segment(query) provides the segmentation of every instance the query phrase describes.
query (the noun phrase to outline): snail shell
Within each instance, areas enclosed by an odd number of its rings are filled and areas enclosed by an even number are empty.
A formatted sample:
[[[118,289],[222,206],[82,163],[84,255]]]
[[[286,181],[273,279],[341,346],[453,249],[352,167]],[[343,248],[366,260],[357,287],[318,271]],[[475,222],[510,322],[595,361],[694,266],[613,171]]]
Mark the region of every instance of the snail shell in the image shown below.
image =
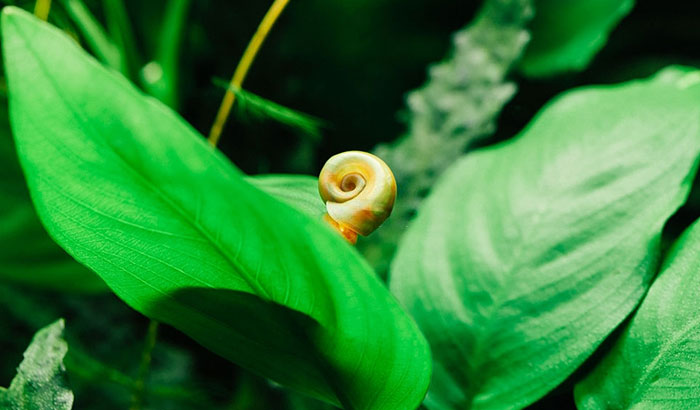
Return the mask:
[[[365,236],[372,232],[387,219],[392,210],[396,195],[396,184],[394,176],[389,167],[379,158],[369,153],[358,151],[348,151],[333,156],[325,164],[319,176],[319,193],[326,204],[327,214],[323,218],[350,242],[354,244],[358,234]]]

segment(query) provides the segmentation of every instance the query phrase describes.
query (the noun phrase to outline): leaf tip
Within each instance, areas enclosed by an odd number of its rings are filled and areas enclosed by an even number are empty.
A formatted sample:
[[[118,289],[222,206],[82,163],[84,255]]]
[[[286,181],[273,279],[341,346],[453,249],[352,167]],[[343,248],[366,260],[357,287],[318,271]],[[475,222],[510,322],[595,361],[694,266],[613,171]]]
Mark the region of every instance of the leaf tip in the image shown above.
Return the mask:
[[[27,12],[15,6],[7,6],[2,8],[2,16],[1,16],[3,27],[5,26],[5,23],[18,16],[22,16],[24,14],[28,14]]]
[[[0,21],[3,41],[3,44],[6,43],[7,36],[11,34],[16,29],[13,29],[19,19],[23,19],[32,18],[30,14],[20,8],[13,6],[4,6],[1,11]]]

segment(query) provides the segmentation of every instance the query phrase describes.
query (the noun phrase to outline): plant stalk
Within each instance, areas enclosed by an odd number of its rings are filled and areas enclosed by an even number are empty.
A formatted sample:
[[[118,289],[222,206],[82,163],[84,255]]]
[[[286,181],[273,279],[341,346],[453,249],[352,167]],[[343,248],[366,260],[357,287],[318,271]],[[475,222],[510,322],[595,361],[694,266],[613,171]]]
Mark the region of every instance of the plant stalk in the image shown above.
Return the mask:
[[[261,22],[257,30],[251,39],[242,57],[237,66],[221,104],[214,123],[211,129],[208,137],[208,141],[212,146],[216,146],[218,142],[231,110],[235,101],[235,94],[233,90],[240,89],[245,78],[259,50],[271,29],[290,0],[275,0]]]
[[[37,0],[35,4],[34,12],[35,16],[42,20],[47,21],[50,12],[51,6],[51,0]]]
[[[152,352],[156,343],[159,321],[151,320],[147,331],[145,344],[141,359],[138,377],[134,385],[134,391],[131,400],[130,410],[139,410],[142,408],[144,399],[146,381],[150,368],[152,357]]]

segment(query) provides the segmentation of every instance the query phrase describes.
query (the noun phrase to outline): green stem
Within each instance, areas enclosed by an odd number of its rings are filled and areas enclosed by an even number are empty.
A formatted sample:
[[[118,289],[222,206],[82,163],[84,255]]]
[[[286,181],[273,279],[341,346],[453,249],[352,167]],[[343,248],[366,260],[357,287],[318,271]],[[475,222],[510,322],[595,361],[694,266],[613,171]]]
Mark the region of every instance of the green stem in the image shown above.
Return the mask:
[[[225,95],[223,99],[216,118],[209,135],[208,140],[212,146],[216,146],[227,120],[235,100],[234,90],[240,89],[247,74],[260,48],[274,24],[290,0],[275,0],[261,22],[257,30],[251,39],[235,71]]]
[[[137,380],[126,374],[109,366],[81,351],[75,347],[75,343],[72,343],[65,361],[70,373],[71,377],[78,377],[85,381],[92,382],[108,382],[122,387],[130,391],[134,391],[137,384]],[[213,408],[209,398],[205,393],[190,386],[149,385],[149,394],[155,396],[163,398],[187,401],[188,402],[201,404],[205,408]]]
[[[135,383],[134,387],[134,391],[132,395],[130,410],[139,410],[142,408],[145,391],[146,379],[150,370],[150,368],[152,357],[152,353],[156,343],[158,328],[159,324],[156,320],[151,320],[148,329],[144,348],[141,359],[138,378]]]
[[[92,381],[99,380],[113,383],[129,389],[133,389],[135,385],[136,381],[129,376],[112,367],[108,366],[76,347],[75,343],[71,343],[68,354],[65,359],[66,365],[71,375],[79,377],[85,380]]]

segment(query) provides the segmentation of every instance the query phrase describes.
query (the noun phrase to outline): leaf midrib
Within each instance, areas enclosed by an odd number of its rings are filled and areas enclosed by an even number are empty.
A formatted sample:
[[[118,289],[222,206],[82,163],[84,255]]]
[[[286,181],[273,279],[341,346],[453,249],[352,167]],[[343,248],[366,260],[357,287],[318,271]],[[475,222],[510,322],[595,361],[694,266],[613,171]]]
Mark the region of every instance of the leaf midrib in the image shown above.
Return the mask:
[[[666,364],[669,360],[666,354],[681,341],[686,339],[686,337],[689,333],[700,325],[700,317],[696,317],[685,325],[680,331],[673,335],[669,341],[665,343],[663,337],[655,339],[662,341],[659,348],[658,352],[649,364],[644,369],[641,377],[636,385],[633,393],[628,404],[638,404],[642,402],[640,399],[644,391],[651,387],[651,384],[645,387],[644,385],[653,374],[656,369]]]

